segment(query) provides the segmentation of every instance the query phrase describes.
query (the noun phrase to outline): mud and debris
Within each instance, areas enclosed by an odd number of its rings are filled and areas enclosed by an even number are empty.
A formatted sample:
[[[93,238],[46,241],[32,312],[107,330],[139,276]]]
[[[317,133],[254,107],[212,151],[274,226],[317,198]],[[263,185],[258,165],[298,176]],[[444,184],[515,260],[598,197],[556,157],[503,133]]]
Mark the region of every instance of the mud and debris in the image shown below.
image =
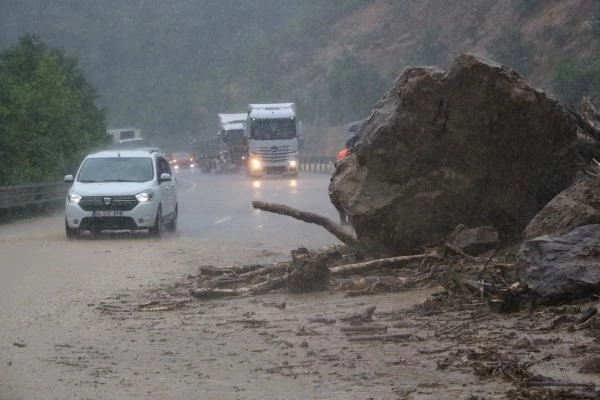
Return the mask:
[[[454,393],[469,399],[591,399],[599,397],[600,369],[600,321],[594,299],[558,306],[540,306],[528,297],[526,289],[518,286],[514,249],[508,249],[491,257],[462,257],[450,253],[429,258],[421,258],[397,268],[390,264],[363,271],[365,275],[329,276],[326,291],[315,292],[311,287],[303,294],[289,289],[285,282],[295,261],[265,265],[203,267],[179,282],[130,296],[101,302],[96,309],[105,318],[115,318],[151,331],[159,331],[163,320],[181,319],[181,324],[197,332],[205,345],[217,346],[203,362],[219,364],[233,362],[247,365],[253,377],[277,376],[301,381],[326,398],[346,385],[354,390],[352,398],[422,399]],[[225,298],[199,298],[193,294],[199,287],[225,285],[234,292],[238,286],[259,285],[274,280],[279,284],[257,294],[241,290]],[[300,259],[312,258],[330,262],[330,268],[357,261],[346,246],[336,246],[315,254],[299,249]],[[235,389],[243,392],[246,386],[240,381]],[[415,382],[407,376],[422,374]],[[245,345],[235,345],[243,337]],[[167,336],[157,340],[171,341]]]

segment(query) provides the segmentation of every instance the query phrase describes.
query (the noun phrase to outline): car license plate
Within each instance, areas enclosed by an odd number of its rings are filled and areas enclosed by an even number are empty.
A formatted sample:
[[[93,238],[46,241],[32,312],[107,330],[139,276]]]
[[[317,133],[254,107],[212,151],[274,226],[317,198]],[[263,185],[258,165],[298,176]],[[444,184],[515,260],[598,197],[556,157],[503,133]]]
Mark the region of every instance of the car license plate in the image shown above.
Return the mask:
[[[95,217],[107,217],[122,216],[123,212],[122,211],[114,210],[99,210],[97,211],[92,211],[92,216]]]

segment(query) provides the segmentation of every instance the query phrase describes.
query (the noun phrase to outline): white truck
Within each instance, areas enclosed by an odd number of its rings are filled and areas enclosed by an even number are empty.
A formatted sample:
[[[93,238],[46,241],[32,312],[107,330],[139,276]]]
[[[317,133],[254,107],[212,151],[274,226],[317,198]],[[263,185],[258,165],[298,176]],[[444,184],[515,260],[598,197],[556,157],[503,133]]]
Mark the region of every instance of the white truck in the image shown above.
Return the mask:
[[[142,146],[146,143],[143,137],[141,129],[137,128],[120,128],[118,129],[111,129],[107,130],[107,134],[111,137],[114,144],[120,147],[137,147]]]
[[[245,132],[248,143],[248,161],[247,170],[250,176],[260,176],[270,174],[297,176],[299,169],[299,141],[300,137],[296,115],[296,108],[294,103],[274,103],[272,104],[249,104],[245,127]]]
[[[247,114],[245,113],[218,113],[219,121],[219,129],[217,134],[223,142],[227,145],[232,165],[238,167],[244,167],[247,160],[248,149],[247,140],[245,136],[244,127],[246,122]]]

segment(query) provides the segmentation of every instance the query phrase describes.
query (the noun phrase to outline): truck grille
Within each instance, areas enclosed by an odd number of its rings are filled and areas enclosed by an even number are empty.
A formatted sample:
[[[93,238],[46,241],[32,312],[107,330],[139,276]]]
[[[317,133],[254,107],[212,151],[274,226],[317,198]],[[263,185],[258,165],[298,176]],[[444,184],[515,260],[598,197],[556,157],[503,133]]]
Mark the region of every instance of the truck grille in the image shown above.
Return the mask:
[[[138,203],[137,199],[133,196],[83,196],[78,205],[85,211],[115,210],[122,211],[128,211],[133,209]],[[110,202],[107,206],[104,201],[105,198],[110,198]]]
[[[293,152],[290,146],[285,146],[262,146],[257,148],[255,152],[258,157],[262,160],[266,162],[284,162],[290,159],[290,157],[293,153]]]

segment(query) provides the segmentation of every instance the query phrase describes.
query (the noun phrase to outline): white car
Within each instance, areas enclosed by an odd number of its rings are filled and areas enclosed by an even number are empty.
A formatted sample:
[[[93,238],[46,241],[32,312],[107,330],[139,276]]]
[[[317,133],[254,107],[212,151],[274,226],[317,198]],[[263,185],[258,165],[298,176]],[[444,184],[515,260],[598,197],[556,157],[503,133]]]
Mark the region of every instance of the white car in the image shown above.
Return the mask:
[[[152,236],[160,236],[163,226],[169,231],[176,231],[178,210],[176,181],[171,171],[168,160],[156,149],[148,150],[118,150],[104,151],[88,155],[81,164],[75,177],[66,174],[64,181],[72,184],[68,192],[65,205],[65,221],[66,237],[71,238],[77,237],[83,231],[90,231],[95,234],[105,230],[137,230],[148,229]]]

